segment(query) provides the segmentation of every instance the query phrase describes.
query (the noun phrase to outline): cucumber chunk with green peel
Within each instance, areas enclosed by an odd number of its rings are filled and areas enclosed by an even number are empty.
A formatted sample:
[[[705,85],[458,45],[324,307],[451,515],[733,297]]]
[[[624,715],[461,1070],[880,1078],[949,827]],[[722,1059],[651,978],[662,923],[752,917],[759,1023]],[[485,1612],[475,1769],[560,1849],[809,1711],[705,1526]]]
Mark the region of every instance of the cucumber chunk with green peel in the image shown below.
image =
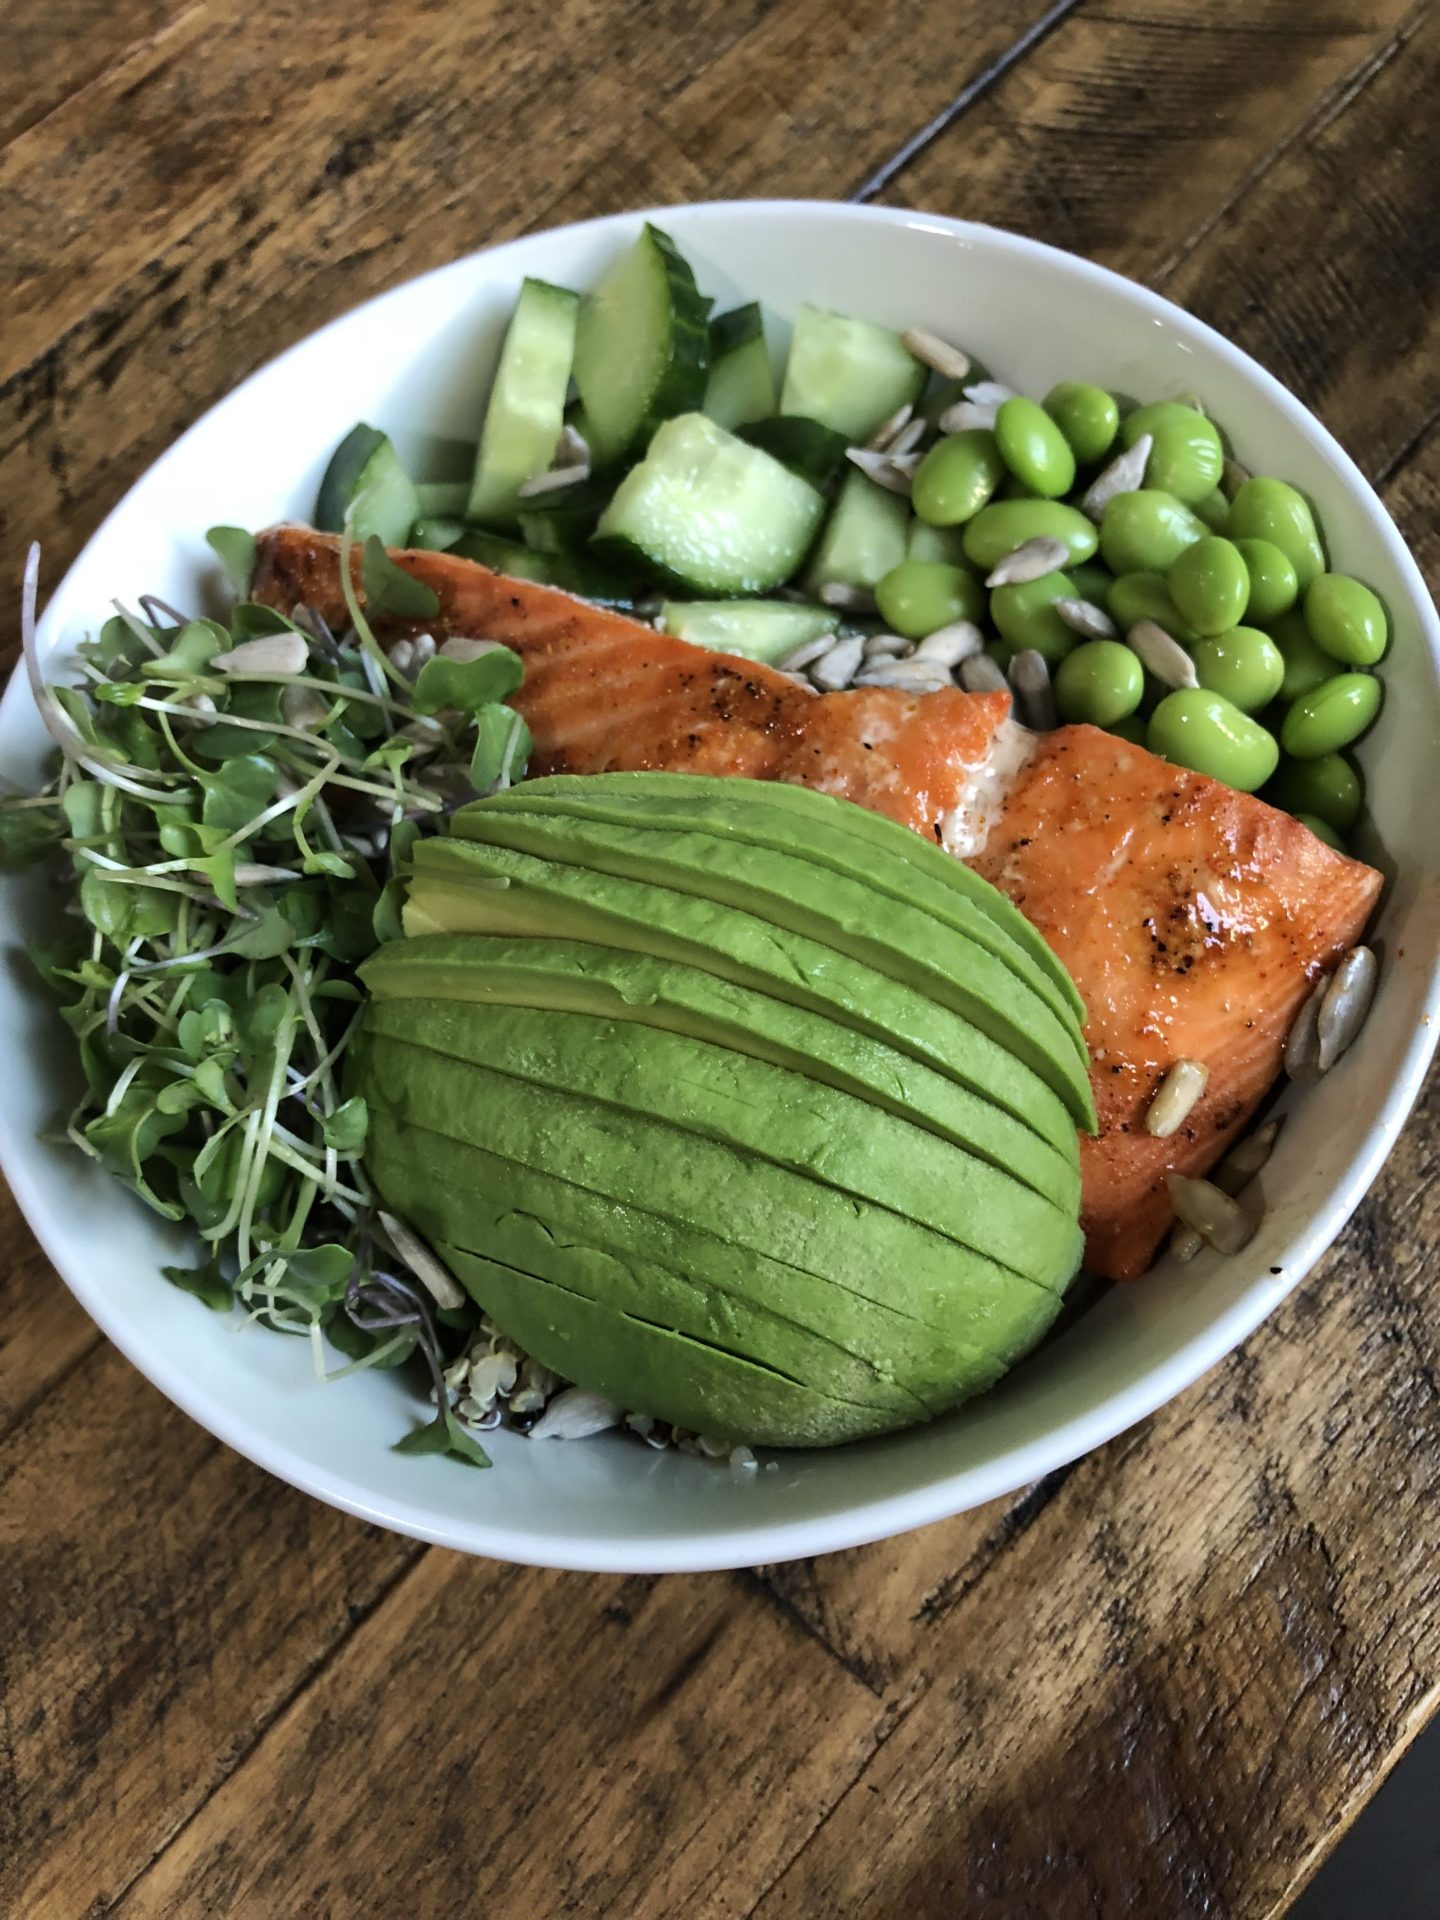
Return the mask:
[[[454,548],[467,531],[466,524],[462,519],[440,515],[423,515],[413,524],[408,543],[412,548],[431,551],[447,551]]]
[[[564,424],[564,408],[575,353],[579,295],[536,279],[525,280],[507,333],[486,412],[468,504],[468,518],[479,522],[509,524],[518,510],[520,486],[549,468]]]
[[[816,421],[800,416],[779,415],[741,427],[739,437],[768,453],[813,485],[826,490],[843,466],[848,443],[844,435]]]
[[[781,396],[781,413],[806,415],[846,435],[852,443],[864,443],[898,408],[917,402],[927,380],[926,368],[907,351],[898,332],[804,304],[797,313]]]
[[[543,492],[520,502],[518,521],[523,540],[533,551],[559,554],[585,551],[601,516],[614,492],[614,474],[606,478],[593,475],[566,487]]]
[[[731,431],[775,413],[777,392],[759,304],[751,303],[712,319],[709,330],[710,366],[703,407],[704,414]]]
[[[316,527],[323,531],[342,532],[348,521],[353,538],[361,542],[375,534],[386,546],[403,547],[422,508],[418,491],[385,433],[361,422],[346,436],[331,459],[320,486],[315,511]]]
[[[551,586],[607,606],[627,608],[634,603],[635,586],[630,577],[608,565],[591,553],[567,554],[538,553],[523,544],[480,529],[466,528],[448,551],[458,557],[474,560],[498,573],[537,584]]]
[[[648,566],[678,584],[703,594],[754,594],[775,587],[790,577],[805,555],[825,508],[820,493],[769,455],[749,445],[697,412],[668,421],[657,430],[645,457],[623,480],[597,526],[596,544],[615,559]]]
[[[584,433],[597,466],[619,459],[638,442],[642,444],[663,420],[698,409],[705,398],[709,365],[708,302],[698,292],[691,269],[668,236],[650,224],[581,304],[574,354],[574,373],[581,400]]]
[[[715,601],[665,602],[660,619],[665,633],[688,642],[773,665],[796,647],[835,630],[839,617],[827,609],[788,602],[740,599]]]
[[[836,585],[869,590],[905,558],[910,510],[906,499],[877,485],[857,468],[847,473],[808,566],[804,583],[807,591],[817,594],[826,586]]]
[[[467,511],[471,488],[467,481],[417,482],[416,491],[419,499],[420,515],[425,518],[464,519]]]

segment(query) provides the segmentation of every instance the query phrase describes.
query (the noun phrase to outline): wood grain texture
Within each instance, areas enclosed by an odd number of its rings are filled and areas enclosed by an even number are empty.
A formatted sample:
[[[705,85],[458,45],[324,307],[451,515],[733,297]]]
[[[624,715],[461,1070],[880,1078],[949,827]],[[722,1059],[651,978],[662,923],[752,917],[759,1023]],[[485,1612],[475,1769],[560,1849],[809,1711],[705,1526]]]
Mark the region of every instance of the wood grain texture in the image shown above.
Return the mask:
[[[311,1504],[220,1450],[99,1343],[9,1212],[0,1231],[0,1913],[355,1916],[454,1912],[739,1916],[1276,1916],[1433,1707],[1440,1676],[1437,1511],[1440,1358],[1425,1265],[1440,1228],[1433,1093],[1336,1251],[1246,1348],[1151,1422],[1017,1498],[894,1543],[754,1575],[622,1582],[477,1565],[380,1535]],[[1026,3],[956,11],[919,0],[901,33],[874,0],[562,0],[544,19],[496,6],[268,9],[264,27],[217,0],[52,12],[20,0],[33,47],[57,19],[92,20],[35,89],[0,93],[0,265],[12,290],[0,358],[0,551],[43,529],[52,579],[105,509],[181,427],[255,365],[359,298],[488,239],[626,204],[727,194],[859,192],[1021,227],[1160,284],[1274,365],[1377,475],[1425,567],[1440,573],[1433,219],[1437,10],[1410,0]]]

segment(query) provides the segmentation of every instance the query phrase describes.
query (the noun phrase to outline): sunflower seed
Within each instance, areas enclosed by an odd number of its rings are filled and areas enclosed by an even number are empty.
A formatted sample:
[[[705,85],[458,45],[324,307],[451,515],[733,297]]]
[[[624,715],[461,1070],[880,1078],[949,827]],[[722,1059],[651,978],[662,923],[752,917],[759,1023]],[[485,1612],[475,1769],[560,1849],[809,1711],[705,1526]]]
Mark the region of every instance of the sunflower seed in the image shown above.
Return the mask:
[[[562,469],[569,467],[583,467],[588,474],[592,458],[589,444],[573,425],[567,423],[561,432],[552,456],[552,467]]]
[[[854,447],[847,449],[846,457],[874,482],[889,491],[908,497],[911,491],[912,477],[891,455]]]
[[[455,636],[446,640],[438,649],[440,657],[460,663],[468,662],[500,647],[501,643],[467,636]]]
[[[297,632],[287,631],[282,633],[265,635],[246,641],[227,651],[216,654],[209,663],[211,667],[225,673],[258,674],[277,677],[302,674],[308,662],[308,646],[305,637]]]
[[[236,864],[232,875],[237,886],[264,885],[300,877],[298,870],[250,862],[241,862]]]
[[[1320,1076],[1318,1022],[1320,1008],[1328,988],[1328,981],[1322,981],[1307,997],[1289,1031],[1284,1052],[1283,1063],[1286,1074],[1294,1081],[1307,1082],[1316,1080]]]
[[[828,607],[851,613],[863,614],[876,612],[876,605],[872,589],[844,582],[837,581],[821,585],[817,596],[821,603]]]
[[[944,378],[962,380],[969,374],[972,364],[968,356],[942,338],[925,330],[913,329],[901,333],[902,344],[910,354]]]
[[[894,440],[910,423],[913,413],[913,405],[906,403],[894,411],[875,431],[866,444],[866,450],[883,453],[889,451]]]
[[[854,685],[858,687],[884,687],[918,694],[936,691],[952,683],[948,670],[933,662],[925,663],[913,658],[876,662],[855,675]]]
[[[1320,1073],[1327,1072],[1355,1040],[1369,1011],[1378,978],[1378,962],[1372,950],[1364,946],[1356,946],[1344,957],[1329,983],[1317,1015],[1318,1065]]]
[[[1119,494],[1143,488],[1145,474],[1153,444],[1153,435],[1143,434],[1132,446],[1109,463],[1090,485],[1080,502],[1081,510],[1094,521],[1100,521],[1109,502]]]
[[[968,693],[979,694],[1010,690],[1004,673],[991,655],[982,652],[963,661],[959,666],[958,676],[961,685]]]
[[[1268,1161],[1283,1123],[1283,1115],[1268,1122],[1240,1141],[1220,1163],[1211,1176],[1215,1184],[1231,1196],[1237,1196],[1262,1169]]]
[[[1069,550],[1065,543],[1051,536],[1037,536],[1023,542],[997,564],[986,577],[985,585],[990,588],[1027,583],[1044,577],[1062,567],[1069,556]]]
[[[932,661],[950,670],[982,651],[984,644],[984,636],[979,626],[970,620],[961,619],[940,628],[925,637],[915,649],[915,658]]]
[[[776,669],[780,676],[810,694],[814,694],[817,690],[804,672]]]
[[[420,1237],[406,1224],[390,1213],[381,1211],[379,1215],[380,1223],[396,1252],[431,1294],[441,1308],[448,1310],[461,1307],[467,1297],[447,1268]]]
[[[835,635],[829,631],[801,643],[792,649],[776,663],[779,670],[794,673],[806,668],[829,652],[835,644]]]
[[[963,391],[966,398],[980,405],[998,407],[1007,400],[1017,397],[1016,390],[1001,382],[990,380],[982,380],[966,386]]]
[[[901,430],[887,450],[888,455],[894,462],[906,462],[919,446],[927,430],[927,422],[922,419],[913,419]]]
[[[863,658],[863,638],[855,637],[837,641],[810,670],[812,682],[822,691],[839,691],[849,685]]]
[[[530,1439],[579,1439],[611,1428],[621,1423],[622,1411],[615,1403],[588,1389],[571,1386],[556,1395],[530,1433]]]
[[[1249,469],[1236,459],[1227,457],[1224,463],[1220,485],[1227,500],[1232,500],[1243,484],[1253,477]]]
[[[554,467],[523,482],[518,489],[518,498],[529,498],[565,488],[588,478],[590,470],[588,464],[575,463],[564,467]]]
[[[909,655],[912,650],[912,643],[901,636],[886,631],[869,636],[864,643],[864,657],[868,660],[879,658],[897,658]]]
[[[755,1454],[749,1446],[739,1445],[731,1449],[728,1456],[728,1463],[733,1472],[743,1474],[756,1472],[759,1463]]]
[[[730,1450],[730,1443],[708,1434],[697,1435],[697,1449],[703,1456],[714,1459],[726,1457]]]
[[[647,1438],[655,1431],[656,1423],[652,1416],[630,1412],[625,1417],[625,1424],[628,1429],[634,1432],[642,1438]]]
[[[1022,649],[1011,659],[1009,677],[1023,723],[1036,732],[1052,730],[1059,724],[1048,663],[1040,652],[1034,649]]]
[[[1254,1236],[1259,1223],[1239,1202],[1210,1181],[1192,1178],[1172,1172],[1165,1175],[1171,1201],[1178,1219],[1199,1234],[1206,1243],[1221,1253],[1232,1255],[1240,1252]]]
[[[1091,638],[1115,640],[1118,636],[1118,630],[1107,612],[1097,604],[1080,598],[1065,597],[1054,602],[1054,610],[1064,623],[1074,631]]]
[[[947,435],[974,429],[991,430],[995,425],[999,407],[983,405],[970,399],[962,399],[944,410],[938,417],[937,424],[943,434]]]
[[[1174,1062],[1167,1071],[1145,1115],[1144,1123],[1147,1133],[1156,1138],[1168,1138],[1174,1135],[1185,1122],[1203,1094],[1209,1077],[1209,1069],[1203,1062],[1182,1058]]]
[[[1193,661],[1180,643],[1154,621],[1140,620],[1131,627],[1126,636],[1127,643],[1140,659],[1146,670],[1164,685],[1174,689],[1199,687],[1198,676]]]
[[[280,701],[281,716],[287,726],[303,731],[311,731],[323,722],[329,713],[329,706],[326,700],[312,688],[292,685],[284,688]]]
[[[403,637],[393,643],[388,652],[389,661],[396,671],[402,674],[409,674],[413,659],[413,645],[409,639]]]
[[[207,726],[214,724],[213,716],[217,714],[217,706],[211,695],[202,690],[182,697],[175,705],[185,709],[198,725]]]
[[[1183,1263],[1192,1260],[1201,1250],[1205,1243],[1201,1235],[1195,1229],[1178,1222],[1170,1237],[1169,1249],[1175,1259]]]

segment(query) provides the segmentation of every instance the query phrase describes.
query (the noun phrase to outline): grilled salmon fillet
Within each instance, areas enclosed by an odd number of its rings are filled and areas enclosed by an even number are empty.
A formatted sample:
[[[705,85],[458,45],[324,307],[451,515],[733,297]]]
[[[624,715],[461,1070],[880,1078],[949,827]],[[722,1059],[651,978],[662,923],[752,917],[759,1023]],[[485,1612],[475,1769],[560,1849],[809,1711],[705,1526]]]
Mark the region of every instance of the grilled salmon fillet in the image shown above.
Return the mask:
[[[423,622],[377,622],[385,639],[419,631],[501,640],[523,658],[527,677],[513,701],[532,729],[537,773],[660,769],[788,780],[844,796],[946,844],[1012,898],[1063,960],[1084,998],[1099,1134],[1080,1140],[1087,1266],[1114,1279],[1142,1274],[1173,1219],[1164,1174],[1204,1175],[1238,1133],[1279,1074],[1286,1033],[1314,978],[1359,938],[1379,896],[1381,875],[1327,847],[1291,816],[1086,725],[1031,736],[1008,719],[1008,696],[870,689],[817,696],[769,668],[669,638],[625,617],[446,554],[412,551],[391,557],[438,594],[439,614]],[[279,527],[261,536],[253,597],[287,611],[303,603],[337,629],[349,622],[340,588],[338,540],[300,527]],[[1146,1134],[1143,1118],[1167,1068],[1182,1057],[1205,1063],[1209,1084],[1181,1129],[1167,1140]]]

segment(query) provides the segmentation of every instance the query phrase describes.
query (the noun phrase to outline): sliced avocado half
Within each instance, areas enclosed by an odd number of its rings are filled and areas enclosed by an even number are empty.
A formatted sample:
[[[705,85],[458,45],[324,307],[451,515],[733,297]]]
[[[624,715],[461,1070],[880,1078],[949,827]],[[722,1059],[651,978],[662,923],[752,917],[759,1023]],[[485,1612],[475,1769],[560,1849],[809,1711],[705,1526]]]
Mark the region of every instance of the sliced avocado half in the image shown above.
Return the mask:
[[[981,1029],[918,990],[816,940],[701,896],[476,842],[434,839],[418,842],[405,924],[408,931],[514,934],[582,941],[672,959],[840,1021],[931,1066],[976,1096],[1002,1107],[1067,1156],[1074,1146],[1074,1121],[1052,1086]]]
[[[870,886],[791,852],[751,849],[708,833],[492,807],[480,801],[462,809],[453,817],[451,847],[466,844],[518,851],[557,864],[685,892],[751,913],[771,926],[806,935],[947,1006],[1028,1066],[1060,1096],[1078,1125],[1094,1130],[1095,1114],[1084,1047],[1073,1019],[1067,1021],[985,947],[892,898],[878,919]]]
[[[924,1128],[996,1166],[1067,1209],[1079,1202],[1079,1171],[1073,1131],[1063,1153],[1007,1112],[896,1048],[838,1020],[674,960],[576,941],[491,935],[437,935],[389,942],[360,969],[374,1000],[422,998],[573,1011],[663,1028],[742,1053],[815,1079]]]
[[[388,1041],[426,1051],[437,1079],[448,1085],[467,1064],[603,1104],[621,1116],[632,1110],[667,1123],[684,1137],[706,1137],[877,1207],[885,1207],[1041,1284],[1052,1284],[1074,1244],[1074,1213],[1015,1180],[1010,1174],[867,1102],[794,1072],[686,1035],[576,1012],[410,998],[377,1002],[367,1014],[367,1026],[379,1059]]]

